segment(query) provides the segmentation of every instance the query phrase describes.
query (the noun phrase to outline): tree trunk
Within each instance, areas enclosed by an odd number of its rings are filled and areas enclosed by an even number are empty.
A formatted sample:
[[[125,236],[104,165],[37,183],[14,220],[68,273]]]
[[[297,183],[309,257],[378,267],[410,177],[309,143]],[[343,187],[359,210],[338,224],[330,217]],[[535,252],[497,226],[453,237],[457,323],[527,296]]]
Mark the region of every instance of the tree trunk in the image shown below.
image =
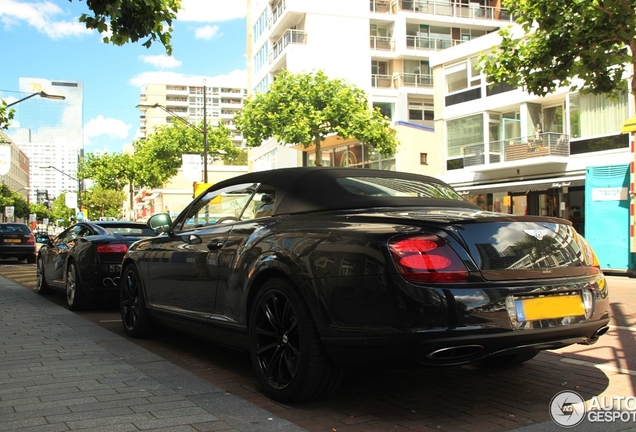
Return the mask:
[[[319,136],[315,136],[314,138],[315,150],[315,166],[322,166],[321,144],[321,140]]]
[[[129,184],[129,211],[128,220],[132,221],[133,209],[133,192],[134,194],[133,184],[131,181]]]

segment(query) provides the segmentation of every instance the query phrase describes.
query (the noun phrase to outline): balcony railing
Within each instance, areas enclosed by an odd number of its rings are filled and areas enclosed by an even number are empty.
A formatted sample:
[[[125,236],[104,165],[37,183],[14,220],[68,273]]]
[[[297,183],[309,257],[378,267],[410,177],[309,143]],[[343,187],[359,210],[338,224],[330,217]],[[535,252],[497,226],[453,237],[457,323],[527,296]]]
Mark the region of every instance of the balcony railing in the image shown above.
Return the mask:
[[[393,80],[391,75],[376,74],[372,74],[371,76],[372,80],[372,87],[379,88],[392,88],[392,84]]]
[[[412,49],[419,50],[417,49],[430,50],[443,50],[462,43],[465,41],[460,40],[437,38],[423,37],[408,35],[410,36],[406,36],[406,45],[408,49]]]
[[[431,74],[405,73],[400,73],[398,74],[394,74],[393,79],[393,84],[395,88],[406,87],[433,87],[433,78]]]
[[[391,3],[390,0],[370,0],[370,10],[371,12],[382,13],[389,13],[391,9],[390,7]]]
[[[449,16],[459,18],[481,19],[488,20],[502,20],[512,22],[513,18],[507,9],[489,6],[484,6],[474,3],[465,4],[420,0],[393,0],[391,7],[393,13],[400,11],[406,11],[443,16]]]
[[[496,141],[489,143],[488,159],[489,163],[494,163],[514,161],[521,161],[534,158],[547,156],[566,157],[570,156],[570,144],[568,135],[557,133],[549,132],[539,134],[529,137],[521,137],[510,139],[503,141]],[[481,143],[464,146],[463,153],[464,167],[482,165],[486,164],[485,144]]]
[[[268,18],[268,29],[272,27],[277,21],[283,13],[285,10],[285,0],[281,0],[279,4],[275,7],[272,10],[271,14]]]
[[[370,48],[374,50],[393,51],[395,50],[395,43],[394,39],[390,37],[376,36],[370,36]]]
[[[306,44],[307,35],[306,31],[302,30],[288,29],[283,34],[273,45],[272,50],[269,55],[269,62],[272,63],[284,50],[288,45],[293,44]]]

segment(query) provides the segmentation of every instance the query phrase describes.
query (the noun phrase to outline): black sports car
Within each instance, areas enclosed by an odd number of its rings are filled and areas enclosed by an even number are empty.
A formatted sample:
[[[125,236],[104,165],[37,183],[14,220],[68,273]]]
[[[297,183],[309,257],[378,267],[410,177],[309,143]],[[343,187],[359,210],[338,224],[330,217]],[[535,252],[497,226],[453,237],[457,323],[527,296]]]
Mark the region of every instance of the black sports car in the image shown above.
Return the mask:
[[[69,309],[78,310],[87,307],[94,301],[100,301],[119,292],[119,278],[122,260],[129,246],[136,240],[157,235],[143,223],[121,221],[115,222],[86,222],[74,224],[53,239],[41,238],[43,243],[39,250],[37,258],[37,291],[44,294],[54,289],[65,292]]]
[[[446,366],[473,363],[500,366],[528,361],[541,350],[594,342],[608,330],[609,312],[608,287],[591,247],[566,220],[551,217],[519,216],[484,211],[461,198],[450,186],[431,177],[396,172],[348,168],[292,168],[246,174],[218,183],[197,197],[173,222],[167,213],[152,215],[147,224],[162,235],[132,244],[122,263],[121,314],[126,333],[135,337],[147,336],[158,322],[250,353],[255,372],[268,396],[279,401],[298,401],[324,396],[338,387],[345,365],[357,362],[425,366]]]

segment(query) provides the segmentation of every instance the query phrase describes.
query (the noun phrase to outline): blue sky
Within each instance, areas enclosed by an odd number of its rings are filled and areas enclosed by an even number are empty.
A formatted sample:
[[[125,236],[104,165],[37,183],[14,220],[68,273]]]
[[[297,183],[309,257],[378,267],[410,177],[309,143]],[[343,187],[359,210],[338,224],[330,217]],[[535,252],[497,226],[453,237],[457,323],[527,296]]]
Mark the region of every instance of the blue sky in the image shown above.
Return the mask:
[[[139,111],[136,107],[139,101],[140,91],[146,83],[188,82],[196,84],[206,81],[207,85],[221,85],[246,86],[246,33],[245,24],[246,2],[241,0],[182,0],[182,9],[173,23],[172,56],[168,56],[162,44],[155,42],[148,50],[141,42],[119,46],[104,44],[96,31],[89,31],[77,20],[81,13],[89,13],[85,2],[78,0],[35,1],[29,0],[0,0],[0,97],[9,103],[28,95],[19,92],[19,77],[81,81],[84,88],[84,152],[103,150],[119,153],[124,145],[135,140],[139,127]],[[13,108],[19,111],[19,104]]]

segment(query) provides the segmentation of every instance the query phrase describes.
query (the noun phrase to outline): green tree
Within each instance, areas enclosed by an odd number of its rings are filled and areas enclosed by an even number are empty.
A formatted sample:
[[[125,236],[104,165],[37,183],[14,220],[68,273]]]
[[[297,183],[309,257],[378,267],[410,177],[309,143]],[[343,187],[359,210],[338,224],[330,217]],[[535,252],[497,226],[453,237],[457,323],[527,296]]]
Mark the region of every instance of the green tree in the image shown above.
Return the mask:
[[[0,187],[0,211],[4,216],[6,207],[9,206],[14,208],[14,219],[26,219],[29,215],[30,208],[27,201],[18,193],[11,190],[4,182]]]
[[[301,145],[305,148],[315,145],[316,165],[322,165],[321,144],[327,136],[335,134],[344,138],[354,138],[373,147],[381,154],[387,156],[395,153],[398,143],[395,130],[390,127],[390,121],[380,113],[379,109],[371,109],[364,91],[340,79],[330,79],[321,71],[309,74],[292,74],[286,70],[277,75],[267,92],[258,94],[246,102],[244,107],[235,118],[238,130],[242,132],[249,147],[260,146],[263,141],[272,138],[284,145],[288,144]]]
[[[525,34],[516,34],[511,26],[498,31],[503,40],[500,46],[481,56],[483,70],[493,84],[506,83],[539,96],[545,96],[560,87],[568,87],[572,90],[615,96],[626,90],[626,83],[623,79],[624,73],[636,65],[634,54],[636,50],[636,0],[572,0],[568,1],[534,0],[519,1],[503,0],[503,4],[515,16]],[[636,74],[631,74],[632,94],[636,96]]]
[[[36,219],[40,221],[46,218],[52,221],[53,217],[53,214],[49,208],[43,204],[39,203],[32,203],[29,205],[30,209],[30,213],[36,215]]]
[[[66,206],[65,198],[66,192],[62,192],[51,204],[51,210],[54,220],[64,220],[58,225],[65,227],[67,227],[71,225],[75,215],[75,209]]]
[[[113,217],[120,218],[122,214],[122,204],[126,198],[126,195],[123,190],[111,190],[96,186],[87,191],[83,201],[84,206],[89,210],[87,216],[89,220],[97,220],[101,217]]]
[[[148,38],[142,45],[149,49],[153,42],[159,40],[164,46],[168,55],[172,54],[171,38],[172,28],[172,21],[176,18],[176,14],[181,7],[181,0],[145,0],[141,1],[121,0],[85,0],[90,13],[81,15],[79,21],[85,24],[88,29],[94,29],[103,35],[103,42],[121,46],[130,42],[134,43],[144,38]]]

